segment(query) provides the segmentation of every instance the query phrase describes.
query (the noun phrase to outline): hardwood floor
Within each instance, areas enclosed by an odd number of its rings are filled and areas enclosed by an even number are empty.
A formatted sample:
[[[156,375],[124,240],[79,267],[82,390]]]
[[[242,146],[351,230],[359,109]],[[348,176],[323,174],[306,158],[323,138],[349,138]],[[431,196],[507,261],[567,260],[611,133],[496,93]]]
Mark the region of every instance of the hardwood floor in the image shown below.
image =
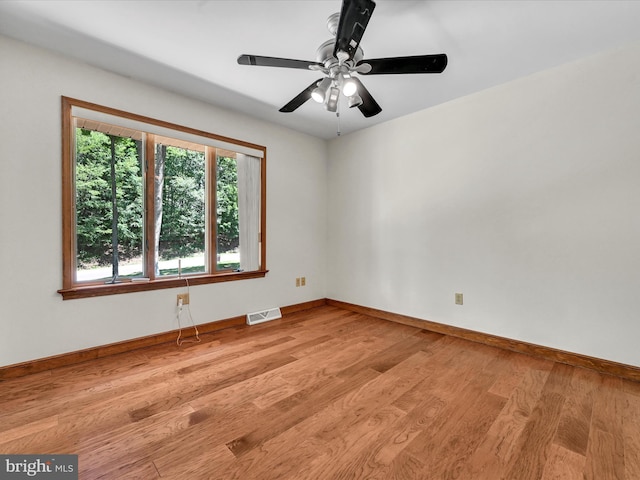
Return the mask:
[[[166,344],[0,382],[0,454],[78,453],[81,479],[402,479],[526,480],[531,479],[640,479],[640,383],[381,320],[331,306],[324,306],[289,315],[283,319],[251,327],[236,327],[203,336],[199,344]]]

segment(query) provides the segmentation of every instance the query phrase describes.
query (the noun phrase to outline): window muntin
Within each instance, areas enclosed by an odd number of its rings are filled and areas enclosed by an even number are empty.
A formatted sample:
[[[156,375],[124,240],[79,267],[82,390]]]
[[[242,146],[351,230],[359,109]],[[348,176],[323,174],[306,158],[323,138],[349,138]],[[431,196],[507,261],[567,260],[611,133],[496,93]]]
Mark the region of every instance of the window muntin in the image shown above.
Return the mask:
[[[264,211],[265,164],[266,148],[237,141],[238,151],[258,152],[259,157],[250,157],[229,148],[231,139],[63,97],[63,287],[60,291],[64,298],[109,294],[185,285],[180,280],[187,276],[192,284],[260,277],[265,274]],[[238,186],[237,177],[237,157],[251,158],[258,167],[259,184]],[[240,213],[238,188],[259,204],[259,212]],[[73,116],[75,106],[81,113],[96,112],[96,119]],[[240,229],[249,232],[250,246],[240,240]],[[100,115],[112,120],[122,118],[121,126],[104,122]],[[240,257],[251,258],[256,256],[260,260],[241,265]],[[214,147],[219,138],[224,148]],[[146,129],[133,128],[140,125],[151,127]]]

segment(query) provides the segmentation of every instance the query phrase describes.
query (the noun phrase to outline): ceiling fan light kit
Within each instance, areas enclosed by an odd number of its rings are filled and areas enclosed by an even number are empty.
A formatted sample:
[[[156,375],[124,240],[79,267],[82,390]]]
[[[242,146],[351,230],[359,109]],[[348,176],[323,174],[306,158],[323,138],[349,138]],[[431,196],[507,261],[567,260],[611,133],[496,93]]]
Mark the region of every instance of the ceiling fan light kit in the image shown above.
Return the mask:
[[[375,7],[374,0],[343,0],[341,11],[330,16],[327,21],[327,27],[333,38],[325,42],[316,51],[316,61],[299,60],[243,54],[238,57],[238,64],[243,65],[304,69],[321,72],[325,76],[315,81],[278,111],[288,113],[294,111],[310,99],[323,104],[326,110],[336,113],[341,93],[346,97],[350,108],[357,107],[365,117],[370,117],[382,112],[381,108],[359,79],[352,75],[408,74],[441,73],[447,66],[447,56],[443,54],[371,59],[364,59],[363,52],[359,45]]]
[[[330,78],[326,77],[317,83],[317,87],[313,90],[312,94],[312,99],[318,103],[323,103],[327,97],[327,93],[332,83]]]
[[[341,73],[339,77],[340,81],[341,89],[342,92],[345,96],[350,97],[356,93],[357,93],[357,87],[356,83],[352,80],[351,76],[348,71]]]
[[[348,104],[349,108],[359,107],[363,102],[362,98],[356,93],[350,97],[349,96]]]
[[[329,94],[325,102],[325,107],[328,111],[332,112],[336,112],[338,104],[340,92],[339,88],[333,85],[329,90]]]

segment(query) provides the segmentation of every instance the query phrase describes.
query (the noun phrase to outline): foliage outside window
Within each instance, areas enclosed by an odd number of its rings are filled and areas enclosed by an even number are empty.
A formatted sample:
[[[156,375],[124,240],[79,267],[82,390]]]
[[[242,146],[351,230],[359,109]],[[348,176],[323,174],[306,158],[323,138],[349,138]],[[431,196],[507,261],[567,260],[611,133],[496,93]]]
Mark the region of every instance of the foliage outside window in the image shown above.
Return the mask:
[[[63,288],[59,291],[65,299],[171,287],[243,279],[265,275],[265,148],[259,146],[63,97]]]

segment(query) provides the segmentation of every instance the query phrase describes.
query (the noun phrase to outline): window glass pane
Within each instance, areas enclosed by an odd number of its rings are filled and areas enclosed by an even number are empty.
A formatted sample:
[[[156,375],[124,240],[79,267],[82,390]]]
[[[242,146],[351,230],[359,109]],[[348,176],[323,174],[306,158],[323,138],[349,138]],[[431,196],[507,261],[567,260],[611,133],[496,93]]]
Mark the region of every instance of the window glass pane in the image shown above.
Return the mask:
[[[143,248],[144,226],[143,172],[141,167],[142,149],[141,134],[137,131],[137,139],[107,133],[110,126],[102,126],[101,131],[85,128],[75,128],[75,190],[76,212],[75,224],[76,240],[76,281],[115,281],[119,278],[143,276]]]
[[[156,235],[155,248],[157,252],[156,275],[162,276],[183,274],[206,273],[206,196],[205,191],[206,175],[204,147],[193,145],[190,149],[165,143],[156,143],[155,168],[155,215]]]
[[[216,198],[217,222],[216,229],[217,263],[217,270],[235,270],[240,269],[239,241],[238,196],[238,180],[236,159],[229,156],[217,155]]]

